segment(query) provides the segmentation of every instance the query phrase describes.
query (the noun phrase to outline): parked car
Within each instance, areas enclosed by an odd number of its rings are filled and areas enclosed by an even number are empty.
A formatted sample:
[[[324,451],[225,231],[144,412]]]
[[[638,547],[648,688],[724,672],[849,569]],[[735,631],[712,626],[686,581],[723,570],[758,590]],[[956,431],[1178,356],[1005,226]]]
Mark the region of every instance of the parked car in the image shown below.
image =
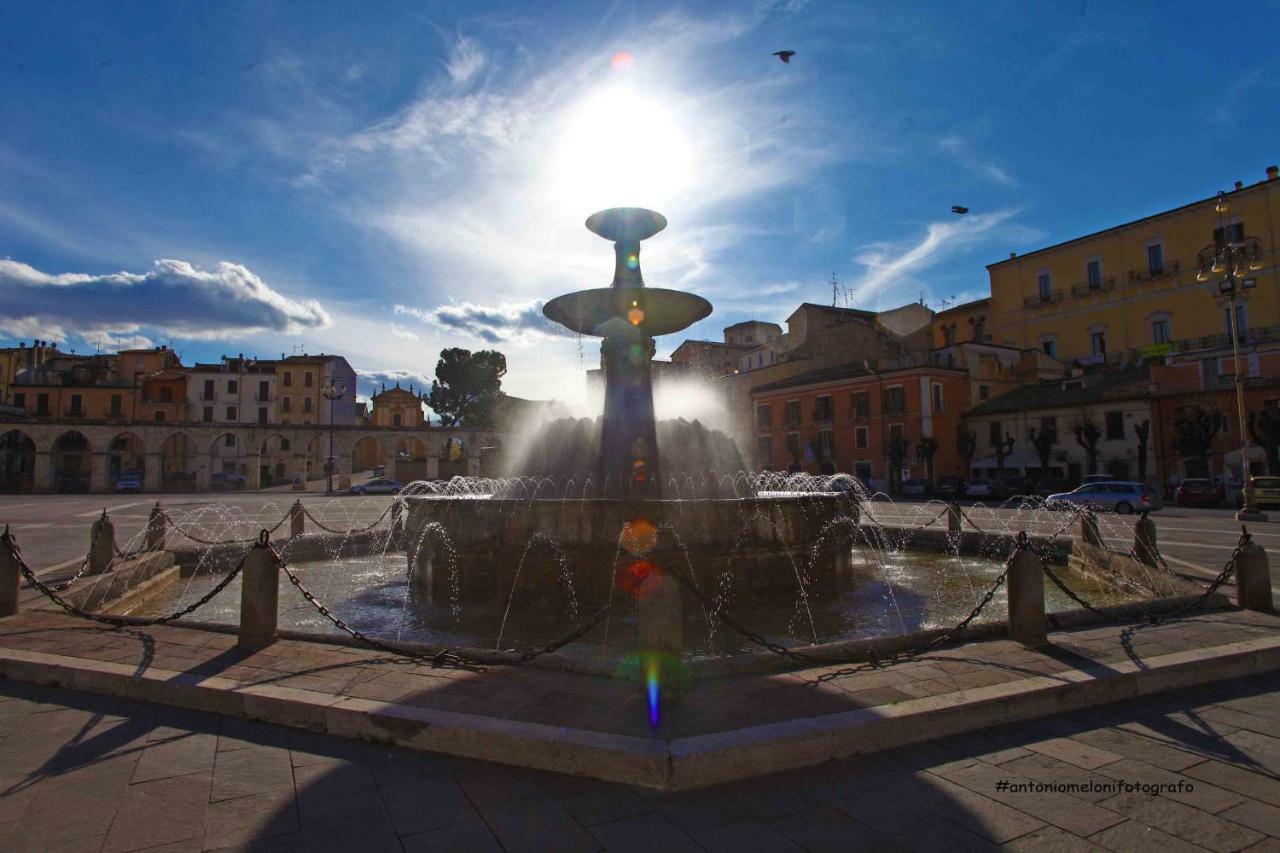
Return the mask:
[[[966,482],[964,492],[966,497],[991,497],[993,494],[993,483],[989,480],[982,478],[971,479]]]
[[[385,465],[379,464],[372,467],[372,477],[376,478],[380,478],[384,477],[386,472]]]
[[[1047,478],[1039,481],[1036,486],[1035,493],[1042,497],[1047,497],[1050,495],[1070,491],[1071,487],[1068,480],[1057,478]]]
[[[224,471],[212,473],[210,480],[210,489],[215,491],[228,490],[237,490],[244,489],[247,481],[244,475],[234,472],[228,472]]]
[[[1111,476],[1104,474],[1090,474],[1081,479],[1081,485],[1086,484],[1106,482],[1114,482],[1114,480]]]
[[[1075,504],[1097,510],[1111,510],[1120,514],[1161,509],[1163,505],[1160,495],[1152,488],[1144,484],[1125,481],[1087,483],[1070,492],[1053,494],[1048,497],[1046,502],[1051,508],[1053,504]]]
[[[1174,493],[1174,501],[1177,506],[1218,506],[1225,498],[1225,488],[1220,484],[1216,484],[1208,478],[1189,478],[1181,482]]]
[[[1272,476],[1251,476],[1249,483],[1252,489],[1255,507],[1259,509],[1280,509],[1280,477]]]
[[[928,491],[928,481],[920,478],[911,478],[902,483],[901,491],[903,495],[912,496],[924,496]]]
[[[1005,499],[1013,498],[1030,494],[1030,490],[1027,486],[1026,481],[1020,477],[1007,477],[1004,480],[993,482],[993,495]]]
[[[118,493],[137,493],[141,491],[141,475],[135,471],[127,471],[120,474],[117,478],[115,484],[115,491]]]
[[[950,497],[956,495],[960,486],[959,478],[952,476],[943,476],[937,480],[934,491],[936,496],[943,497]]]
[[[358,495],[379,494],[397,494],[404,488],[403,484],[394,480],[382,478],[376,478],[361,484],[350,486],[349,493]]]

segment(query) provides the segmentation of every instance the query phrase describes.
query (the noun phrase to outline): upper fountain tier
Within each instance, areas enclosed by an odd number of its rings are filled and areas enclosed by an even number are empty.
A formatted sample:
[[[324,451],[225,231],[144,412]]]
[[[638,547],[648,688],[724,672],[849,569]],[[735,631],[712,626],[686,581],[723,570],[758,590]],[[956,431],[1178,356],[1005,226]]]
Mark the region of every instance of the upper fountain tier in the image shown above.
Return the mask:
[[[656,212],[640,208],[614,208],[595,213],[586,220],[586,227],[594,233],[615,243],[615,275],[610,287],[591,289],[563,295],[548,302],[542,310],[548,318],[578,333],[600,337],[651,337],[677,332],[708,316],[713,308],[708,301],[696,295],[674,290],[645,287],[639,262],[640,242],[663,230],[667,224],[666,218]]]

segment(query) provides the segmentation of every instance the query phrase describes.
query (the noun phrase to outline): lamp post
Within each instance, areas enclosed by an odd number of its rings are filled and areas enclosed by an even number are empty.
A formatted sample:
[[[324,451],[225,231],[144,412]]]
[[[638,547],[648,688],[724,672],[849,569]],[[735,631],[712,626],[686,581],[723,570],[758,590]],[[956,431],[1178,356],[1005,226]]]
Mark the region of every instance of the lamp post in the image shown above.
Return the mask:
[[[330,402],[329,439],[328,457],[326,461],[326,494],[333,495],[333,471],[335,463],[334,450],[334,410],[336,401],[344,397],[346,390],[345,383],[335,384],[335,376],[331,373],[321,389],[322,396]]]
[[[1266,515],[1256,509],[1250,484],[1248,452],[1249,444],[1239,343],[1241,331],[1238,327],[1236,295],[1254,288],[1255,280],[1241,276],[1242,270],[1255,271],[1262,269],[1262,245],[1259,238],[1240,234],[1238,239],[1231,239],[1225,218],[1230,209],[1225,193],[1219,191],[1216,209],[1218,216],[1221,240],[1200,250],[1197,257],[1198,265],[1197,281],[1207,282],[1211,275],[1222,276],[1217,283],[1218,293],[1227,298],[1228,330],[1232,344],[1234,368],[1234,383],[1240,434],[1243,506],[1237,516],[1238,520],[1266,520]]]

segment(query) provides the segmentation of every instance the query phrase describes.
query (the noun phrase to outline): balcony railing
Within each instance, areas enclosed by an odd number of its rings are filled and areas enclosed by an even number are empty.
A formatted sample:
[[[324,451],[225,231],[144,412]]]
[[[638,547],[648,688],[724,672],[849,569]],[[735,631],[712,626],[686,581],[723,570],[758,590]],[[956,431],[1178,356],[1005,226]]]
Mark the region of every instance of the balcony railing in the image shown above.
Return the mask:
[[[1034,295],[1024,297],[1024,307],[1031,308],[1052,304],[1062,301],[1064,292],[1060,289],[1055,289],[1046,293],[1038,293]]]
[[[1220,334],[1203,337],[1181,340],[1172,343],[1171,348],[1173,352],[1184,352],[1224,348],[1230,347],[1232,343],[1230,334]],[[1239,336],[1239,341],[1243,346],[1265,343],[1280,342],[1280,326],[1265,327],[1245,329]]]
[[[1130,283],[1139,283],[1177,275],[1180,271],[1180,263],[1175,259],[1164,263],[1161,267],[1156,269],[1148,268],[1129,270],[1128,279]]]
[[[1112,291],[1115,286],[1115,281],[1113,276],[1108,276],[1103,278],[1095,284],[1084,282],[1072,285],[1071,291],[1074,297],[1084,297]]]

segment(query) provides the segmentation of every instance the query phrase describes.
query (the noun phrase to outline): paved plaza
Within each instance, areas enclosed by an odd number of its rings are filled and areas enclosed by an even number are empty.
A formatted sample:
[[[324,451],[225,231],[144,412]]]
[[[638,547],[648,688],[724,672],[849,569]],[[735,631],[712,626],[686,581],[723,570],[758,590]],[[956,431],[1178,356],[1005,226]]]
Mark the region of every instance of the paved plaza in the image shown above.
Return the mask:
[[[1002,845],[1013,850],[1271,850],[1280,840],[1280,674],[1271,674],[943,740],[899,750],[692,792],[667,794],[591,780],[352,742],[290,729],[133,701],[0,681],[0,844],[5,851],[252,850],[420,851],[551,850],[731,851],[986,850]]]

